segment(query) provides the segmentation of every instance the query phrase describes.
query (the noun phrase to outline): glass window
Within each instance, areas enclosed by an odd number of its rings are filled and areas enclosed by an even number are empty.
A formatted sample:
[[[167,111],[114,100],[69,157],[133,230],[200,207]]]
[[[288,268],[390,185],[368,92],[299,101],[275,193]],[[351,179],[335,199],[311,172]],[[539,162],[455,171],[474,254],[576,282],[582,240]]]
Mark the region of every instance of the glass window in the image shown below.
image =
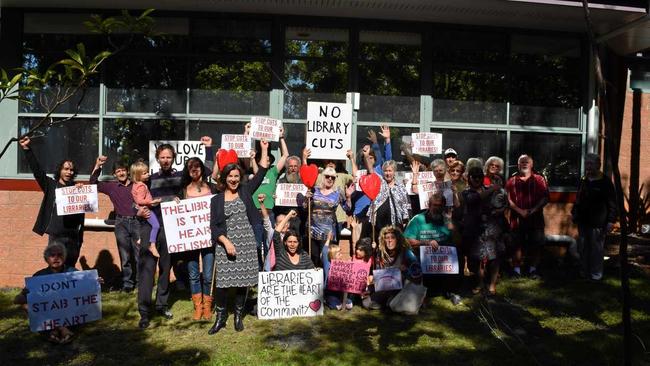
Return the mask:
[[[402,137],[406,136],[410,137],[411,133],[419,132],[419,128],[401,127],[390,127],[391,139],[391,148],[392,160],[396,161],[398,166],[398,170],[409,170],[410,168],[409,164],[401,151],[401,147],[404,142]],[[381,154],[385,157],[385,151],[384,138],[378,133],[382,130],[377,126],[357,126],[357,150],[355,153],[355,157],[359,165],[359,169],[365,169],[365,166],[360,158],[360,152],[363,146],[367,144],[371,144],[371,140],[369,138],[369,131],[371,130],[375,132],[377,136],[377,140],[380,147]]]
[[[190,94],[190,113],[219,114],[264,115],[269,114],[269,91],[271,87],[271,73],[269,64],[261,61],[238,61],[201,60],[193,62],[192,79],[192,88]]]
[[[103,152],[108,158],[110,162],[121,161],[129,164],[139,159],[144,159],[145,162],[149,163],[149,140],[185,140],[185,125],[184,121],[165,119],[160,119],[156,120],[116,118],[116,119],[103,119]]]
[[[386,121],[419,123],[421,46],[420,48],[420,34],[373,31],[360,31],[360,36],[359,90],[361,94],[358,119],[362,121]]]
[[[288,27],[285,32],[286,41],[285,46],[286,55],[291,56],[318,57],[334,59],[346,59],[348,52],[348,32],[346,29],[324,28],[296,27]]]
[[[187,84],[186,79],[187,59],[183,57],[148,57],[123,54],[110,59],[107,65],[107,73],[112,76],[106,80],[107,89],[107,112],[146,112],[159,114],[184,113],[186,109],[186,92]]]
[[[511,135],[510,158],[511,166],[510,173],[517,171],[516,163],[519,156],[523,154],[528,154],[534,159],[534,170],[545,176],[550,186],[562,186],[577,187],[580,177],[582,149],[580,135],[571,135],[513,132]]]
[[[580,56],[580,40],[573,38],[564,38],[523,35],[512,35],[511,68],[512,72],[511,81],[511,124],[577,128],[579,124],[579,109],[581,101],[582,63]]]
[[[65,159],[70,159],[75,162],[78,174],[89,175],[94,166],[94,162],[98,154],[98,119],[74,119],[43,130],[45,135],[39,134],[32,138],[31,146],[44,170],[49,174],[53,174],[58,163]],[[38,118],[19,118],[19,136],[25,133],[41,119]],[[32,173],[23,154],[19,151],[18,162],[18,173]]]
[[[192,38],[191,40],[194,53],[214,53],[216,54],[271,55],[271,32],[272,26],[271,21],[257,20],[259,21],[223,19],[193,19]]]
[[[292,60],[285,63],[285,79],[289,90],[285,91],[284,100],[284,118],[297,119],[306,119],[307,107],[307,101],[335,102],[345,103],[348,81],[348,64],[343,62],[339,63],[330,63],[315,61]]]
[[[431,132],[443,133],[443,149],[452,148],[458,152],[458,159],[465,163],[469,158],[476,157],[480,158],[484,161],[491,156],[499,156],[505,160],[506,150],[506,132],[497,130],[464,130],[442,129],[433,128]]]

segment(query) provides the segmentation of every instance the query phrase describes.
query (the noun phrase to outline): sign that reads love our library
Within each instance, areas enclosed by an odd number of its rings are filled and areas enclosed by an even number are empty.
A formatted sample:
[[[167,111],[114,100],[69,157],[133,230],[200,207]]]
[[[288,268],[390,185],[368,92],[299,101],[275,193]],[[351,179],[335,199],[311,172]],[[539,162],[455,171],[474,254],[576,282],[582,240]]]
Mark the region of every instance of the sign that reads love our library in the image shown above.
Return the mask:
[[[307,117],[306,147],[311,151],[310,159],[322,159],[347,160],[346,156],[347,150],[351,149],[352,123],[352,105],[343,103],[332,103],[308,102]]]

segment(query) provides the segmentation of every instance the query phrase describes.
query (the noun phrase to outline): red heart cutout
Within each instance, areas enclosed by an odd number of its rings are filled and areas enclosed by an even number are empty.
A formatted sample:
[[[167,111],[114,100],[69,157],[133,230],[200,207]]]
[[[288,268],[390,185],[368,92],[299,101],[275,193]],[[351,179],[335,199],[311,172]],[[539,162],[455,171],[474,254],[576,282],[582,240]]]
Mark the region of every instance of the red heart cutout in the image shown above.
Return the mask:
[[[302,181],[305,186],[310,189],[315,185],[318,175],[318,167],[314,164],[307,165],[301,165],[299,173]]]
[[[315,312],[317,312],[320,310],[321,306],[321,301],[317,299],[309,303],[309,307]]]
[[[228,164],[233,163],[237,164],[238,160],[238,159],[236,151],[231,149],[229,150],[223,149],[219,149],[217,153],[217,161],[219,169],[221,172]]]
[[[381,181],[380,177],[377,174],[373,173],[368,175],[362,176],[359,181],[359,184],[363,193],[367,196],[372,200],[376,198],[380,191]]]

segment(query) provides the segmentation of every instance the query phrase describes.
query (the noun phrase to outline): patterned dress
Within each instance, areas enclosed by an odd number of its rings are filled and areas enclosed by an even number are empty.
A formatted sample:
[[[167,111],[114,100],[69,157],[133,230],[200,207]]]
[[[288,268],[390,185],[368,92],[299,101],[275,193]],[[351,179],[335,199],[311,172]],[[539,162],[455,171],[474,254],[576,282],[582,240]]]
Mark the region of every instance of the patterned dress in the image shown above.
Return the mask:
[[[256,285],[258,281],[258,262],[255,237],[247,216],[245,205],[239,197],[234,200],[224,202],[224,212],[226,219],[227,236],[232,242],[236,250],[236,257],[228,257],[225,248],[221,245],[216,246],[215,255],[216,269],[215,286],[219,288],[240,287],[247,287]]]

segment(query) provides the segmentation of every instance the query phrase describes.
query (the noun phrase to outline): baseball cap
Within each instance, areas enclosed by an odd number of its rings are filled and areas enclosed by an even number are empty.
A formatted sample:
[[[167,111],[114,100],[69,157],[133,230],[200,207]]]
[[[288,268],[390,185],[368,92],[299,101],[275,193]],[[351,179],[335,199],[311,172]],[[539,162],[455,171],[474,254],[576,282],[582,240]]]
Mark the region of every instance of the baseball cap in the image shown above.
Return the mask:
[[[445,157],[449,155],[453,155],[458,156],[457,152],[452,148],[449,148],[444,151],[444,155]]]

